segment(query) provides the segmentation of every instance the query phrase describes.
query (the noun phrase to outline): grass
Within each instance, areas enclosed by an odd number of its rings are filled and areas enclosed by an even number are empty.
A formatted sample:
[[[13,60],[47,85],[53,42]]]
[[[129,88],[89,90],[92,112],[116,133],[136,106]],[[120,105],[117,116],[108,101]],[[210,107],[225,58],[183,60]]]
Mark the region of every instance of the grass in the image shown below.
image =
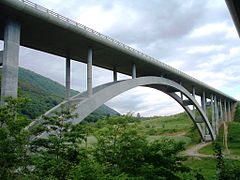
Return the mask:
[[[95,145],[97,142],[97,140],[95,136],[91,135],[89,137],[88,135],[87,141],[88,145]]]
[[[200,137],[193,123],[186,113],[181,113],[176,115],[163,117],[156,117],[145,119],[135,122],[131,122],[132,125],[137,126],[140,132],[147,136],[148,141],[151,142],[164,138],[168,138],[173,139],[177,141],[182,141],[186,143],[187,147],[195,144],[199,143]],[[204,176],[205,179],[212,180],[216,179],[216,160],[213,158],[203,158],[189,157],[184,163],[186,166],[194,170],[195,174],[199,173]],[[240,123],[234,122],[229,123],[229,132],[228,137],[229,147],[231,151],[231,154],[240,154],[240,135],[239,131],[240,127]],[[214,146],[210,145],[200,150],[200,153],[209,154],[213,154],[213,147]],[[193,174],[182,174],[178,176],[182,179],[196,179]],[[218,144],[222,144],[223,134],[223,129],[221,126],[217,140]],[[94,136],[88,136],[88,145],[92,145],[96,144],[97,140]],[[229,160],[229,163],[236,163],[240,164],[240,161],[233,160]],[[103,127],[96,127],[95,126],[96,130]]]
[[[202,158],[194,157],[190,157],[183,163],[188,167],[189,167],[196,172],[201,173],[199,174],[203,175],[206,180],[216,180],[216,160],[213,158]],[[195,179],[193,175],[189,174],[182,174],[178,176],[182,178],[180,179],[184,179],[188,180],[191,179]],[[232,164],[240,165],[240,161],[236,160],[225,160],[225,163],[229,165],[234,165]]]
[[[136,120],[130,123],[131,125],[136,126],[140,133],[147,136],[147,141],[152,142],[156,140],[160,140],[164,138],[168,138],[184,142],[187,146],[198,143],[200,138],[200,137],[196,129],[192,128],[195,126],[191,120],[188,115],[184,112],[185,113],[182,113],[170,116],[164,116],[148,118],[143,118],[140,120]],[[88,138],[88,145],[92,146],[92,145],[96,144],[97,140],[92,134]],[[95,125],[96,131],[97,129],[101,129],[103,127]]]
[[[191,127],[192,123],[190,119],[186,113],[181,113],[179,114],[170,116],[156,117],[152,118],[149,120],[142,121],[139,125],[139,127],[145,134],[150,135],[158,135],[180,132],[184,132],[189,128]]]
[[[151,141],[159,140],[163,138],[168,138],[173,139],[177,141],[181,141],[185,142],[186,146],[191,146],[189,145],[195,144],[199,142],[200,137],[195,127],[193,129],[194,125],[192,121],[186,113],[181,113],[176,115],[168,116],[154,117],[147,120],[141,121],[138,125],[140,132],[146,135],[148,140]]]
[[[215,180],[216,178],[216,161],[214,159],[210,158],[202,158],[190,157],[183,163],[188,167],[189,167],[194,170],[194,171],[199,173],[203,175],[205,179],[210,180]],[[193,175],[187,174],[183,174],[179,175],[182,179],[193,179]]]
[[[229,124],[229,130],[228,141],[229,145],[230,153],[234,155],[240,155],[240,123],[238,122],[233,122]]]
[[[230,155],[240,155],[240,132],[239,134],[240,127],[240,123],[238,122],[230,122],[228,125],[228,147],[230,151]],[[201,149],[199,152],[203,154],[214,154],[213,148],[213,144],[211,144]],[[219,133],[219,134],[216,141],[218,143],[223,147],[223,127],[221,127]]]
[[[238,102],[236,108],[234,119],[234,121],[239,121],[240,123],[240,102]]]
[[[149,142],[154,142],[152,141],[160,140],[164,138],[172,139],[176,141],[177,142],[181,141],[182,142],[183,142],[187,145],[191,144],[191,142],[192,142],[190,137],[184,136],[148,136],[147,139]]]

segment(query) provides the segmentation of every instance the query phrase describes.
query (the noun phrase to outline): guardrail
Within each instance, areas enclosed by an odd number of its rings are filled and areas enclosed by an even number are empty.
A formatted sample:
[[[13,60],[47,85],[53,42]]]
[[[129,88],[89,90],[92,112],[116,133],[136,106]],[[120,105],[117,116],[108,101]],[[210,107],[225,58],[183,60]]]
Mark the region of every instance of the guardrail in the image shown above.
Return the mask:
[[[212,91],[232,99],[233,98],[208,85],[190,76],[185,73],[166,64],[154,58],[135,49],[123,43],[108,36],[102,34],[84,25],[72,20],[57,13],[42,6],[32,2],[28,0],[17,0],[33,8],[42,12],[44,12],[57,18],[60,20],[73,25],[95,35],[96,36],[109,41],[119,46],[120,47],[124,48],[131,52],[133,52],[138,55],[140,55],[146,58],[150,61],[154,62],[165,68],[167,70],[171,71],[176,74],[182,76],[182,77],[191,81],[194,82],[199,85],[207,88]]]
[[[110,37],[100,33],[84,25],[72,20],[57,13],[42,6],[32,2],[28,0],[18,0],[20,1],[29,6],[30,6],[35,9],[46,13],[55,17],[63,21],[76,26],[89,32],[101,38],[108,40],[113,43],[128,50],[144,57],[148,59],[156,62],[167,68],[180,74],[189,77],[187,78],[195,79],[186,74],[166,64],[161,62],[154,58],[135,49],[121,42]]]

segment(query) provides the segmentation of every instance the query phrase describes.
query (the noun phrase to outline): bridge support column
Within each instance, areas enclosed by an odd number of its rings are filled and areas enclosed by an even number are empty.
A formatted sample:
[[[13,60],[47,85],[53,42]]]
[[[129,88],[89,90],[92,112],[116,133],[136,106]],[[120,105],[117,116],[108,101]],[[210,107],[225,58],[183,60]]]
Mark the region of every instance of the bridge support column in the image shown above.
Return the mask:
[[[206,98],[204,90],[203,93],[201,97],[201,105],[204,112],[206,115],[206,108],[207,110],[206,105]],[[207,132],[205,123],[203,123],[202,126],[203,134],[206,135],[207,135]]]
[[[65,79],[66,87],[66,91],[65,89],[66,93],[66,98],[65,96],[66,100],[69,100],[70,96],[70,74],[71,70],[70,67],[71,61],[69,55],[66,59],[66,78],[65,76],[66,80]]]
[[[228,120],[227,111],[226,99],[224,99],[224,119],[225,117],[224,121],[227,121]]]
[[[220,110],[220,120],[223,121],[223,112],[222,99],[220,98],[219,106]],[[221,121],[221,123],[222,123],[222,122]]]
[[[136,65],[134,64],[132,64],[132,79],[136,78]]]
[[[92,96],[92,48],[89,48],[88,50],[87,65],[87,87],[88,97]]]
[[[215,122],[215,117],[214,104],[214,98],[212,94],[211,97],[211,119],[212,123],[211,121],[212,127],[212,128],[214,131],[214,133],[216,133],[215,129],[216,131]]]
[[[228,121],[231,121],[232,120],[231,115],[231,113],[230,102],[227,102],[228,108]]]
[[[3,62],[3,51],[0,51],[0,66],[2,66]]]
[[[113,81],[116,82],[117,80],[117,69],[118,68],[114,67],[113,72]]]
[[[5,25],[4,36],[4,40],[3,61],[2,75],[1,90],[1,102],[3,102],[5,97],[7,96],[11,96],[15,98],[17,97],[18,81],[18,71],[19,59],[20,39],[20,34],[21,28],[19,23],[13,20],[8,20]]]
[[[195,106],[193,105],[192,109],[193,108],[192,110],[194,118],[196,118]],[[195,100],[195,87],[192,87],[192,95],[194,98]]]
[[[180,97],[183,101],[183,94],[184,93],[180,92]],[[182,86],[182,83],[181,80],[179,84]]]
[[[218,129],[219,121],[219,117],[218,104],[217,97],[215,94],[214,99],[214,106],[215,120],[215,131],[217,135],[218,133]]]

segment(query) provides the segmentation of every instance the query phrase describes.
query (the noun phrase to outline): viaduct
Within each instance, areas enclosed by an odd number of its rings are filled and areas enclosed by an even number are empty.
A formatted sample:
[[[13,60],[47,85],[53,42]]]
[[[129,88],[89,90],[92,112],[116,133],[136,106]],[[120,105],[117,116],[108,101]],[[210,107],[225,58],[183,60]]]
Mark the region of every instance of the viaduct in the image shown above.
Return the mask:
[[[18,75],[19,51],[20,45],[37,50],[42,51],[66,58],[66,99],[59,105],[44,114],[49,115],[60,108],[60,105],[71,105],[75,104],[80,117],[73,120],[73,123],[79,123],[93,111],[112,98],[130,89],[140,86],[144,86],[156,89],[167,94],[178,102],[185,110],[189,115],[196,126],[201,136],[202,140],[207,141],[215,140],[218,128],[223,121],[228,121],[232,120],[232,111],[237,100],[202,82],[149,56],[138,51],[124,44],[87,27],[28,0],[0,0],[0,40],[4,40],[4,48],[0,53],[0,62],[2,66],[1,99],[7,96],[17,97]],[[70,60],[82,62],[87,64],[87,91],[70,98]],[[92,87],[92,65],[107,69],[113,71],[113,81],[96,87]],[[240,2],[228,0],[229,9],[237,20],[235,24],[239,25],[239,18],[233,10],[233,2],[238,3]],[[117,72],[131,76],[133,78],[120,81],[117,80]],[[40,123],[42,120],[36,120],[32,124]],[[197,96],[201,98],[201,104],[196,99]]]

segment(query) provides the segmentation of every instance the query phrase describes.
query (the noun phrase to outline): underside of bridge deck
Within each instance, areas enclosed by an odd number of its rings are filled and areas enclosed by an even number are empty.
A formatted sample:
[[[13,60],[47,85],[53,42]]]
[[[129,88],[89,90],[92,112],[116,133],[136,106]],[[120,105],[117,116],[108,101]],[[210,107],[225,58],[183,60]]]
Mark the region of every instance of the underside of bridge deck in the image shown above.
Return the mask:
[[[177,101],[186,111],[196,125],[203,140],[214,140],[218,131],[219,125],[225,120],[231,120],[231,112],[233,105],[237,100],[202,82],[149,56],[138,51],[122,43],[56,13],[43,7],[26,0],[0,0],[0,39],[4,41],[4,48],[0,55],[0,61],[3,65],[1,96],[2,101],[5,96],[17,97],[18,68],[19,48],[24,46],[67,58],[66,59],[66,100],[45,114],[50,115],[59,109],[60,105],[64,105],[68,106],[76,104],[80,118],[72,120],[72,123],[79,123],[88,115],[104,103],[114,97],[132,88],[139,86],[147,86],[164,92]],[[69,97],[70,87],[70,60],[82,62],[87,64],[87,91],[71,98]],[[92,87],[92,67],[93,65],[113,71],[113,82],[99,86],[95,88]],[[130,76],[133,78],[123,81],[117,81],[117,71]],[[211,108],[211,120],[208,119],[208,109]],[[201,105],[196,101],[196,96],[201,97]],[[41,120],[35,120],[30,126],[41,122]],[[229,2],[240,4],[237,1],[229,0]],[[234,10],[238,13],[239,9]]]

